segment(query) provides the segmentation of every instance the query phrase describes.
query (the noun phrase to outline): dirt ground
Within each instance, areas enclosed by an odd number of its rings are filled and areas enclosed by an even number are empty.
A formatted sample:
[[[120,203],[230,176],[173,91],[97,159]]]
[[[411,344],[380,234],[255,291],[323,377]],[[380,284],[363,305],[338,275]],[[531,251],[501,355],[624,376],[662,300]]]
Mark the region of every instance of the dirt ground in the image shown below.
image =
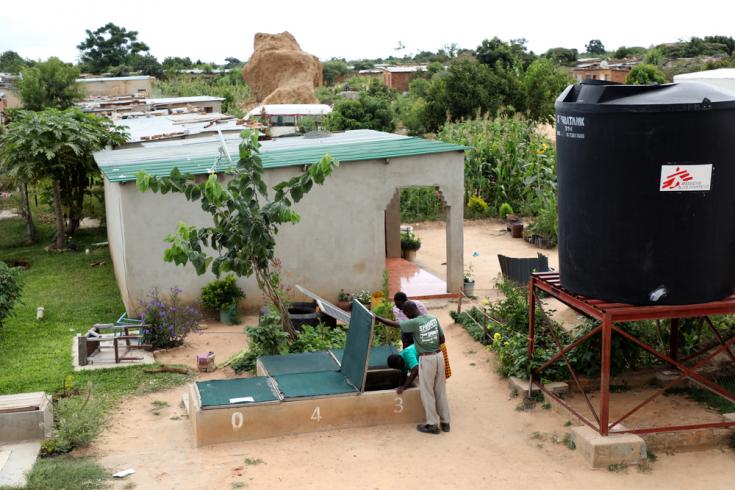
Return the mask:
[[[449,312],[456,304],[431,301],[430,311],[438,316],[447,336],[453,374],[448,384],[453,431],[437,436],[418,433],[412,424],[341,430],[195,448],[190,427],[180,403],[183,387],[126,400],[109,422],[108,428],[89,449],[80,454],[92,455],[112,471],[133,468],[137,473],[115,483],[114,488],[166,489],[294,488],[554,488],[617,489],[624,485],[630,488],[731,488],[735,467],[735,452],[717,449],[675,454],[659,454],[650,471],[641,472],[633,468],[620,472],[588,469],[580,454],[552,441],[554,433],[561,439],[570,428],[564,426],[566,420],[552,411],[539,408],[526,412],[516,410],[520,400],[510,398],[507,383],[494,372],[491,355],[450,319]],[[496,252],[531,257],[538,249],[500,234],[498,223],[467,222],[465,229],[466,259],[472,259],[478,283],[489,285],[498,272]],[[214,350],[220,363],[247,343],[241,326],[230,327],[211,322],[201,335],[191,336],[184,347],[158,356],[159,361],[194,365],[196,353]],[[424,243],[418,257],[425,267],[439,274],[443,260],[444,232],[437,224],[426,224],[417,229]],[[224,377],[234,375],[225,368],[205,377]],[[168,403],[155,415],[153,401]],[[556,265],[556,252],[550,251],[550,261]]]

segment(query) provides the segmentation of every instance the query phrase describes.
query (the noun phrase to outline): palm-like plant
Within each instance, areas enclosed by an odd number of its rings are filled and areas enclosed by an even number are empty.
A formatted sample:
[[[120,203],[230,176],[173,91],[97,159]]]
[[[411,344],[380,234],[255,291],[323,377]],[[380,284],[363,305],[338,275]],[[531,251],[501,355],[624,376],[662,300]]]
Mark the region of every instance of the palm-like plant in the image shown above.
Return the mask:
[[[57,233],[54,246],[57,250],[64,248],[66,229],[64,217],[64,203],[71,223],[79,220],[83,196],[91,176],[97,172],[92,153],[109,145],[122,144],[126,139],[126,133],[107,119],[84,113],[77,109],[47,109],[39,112],[17,111],[6,132],[0,135],[0,165],[8,174],[15,175],[27,184],[35,179],[49,178],[51,182]]]

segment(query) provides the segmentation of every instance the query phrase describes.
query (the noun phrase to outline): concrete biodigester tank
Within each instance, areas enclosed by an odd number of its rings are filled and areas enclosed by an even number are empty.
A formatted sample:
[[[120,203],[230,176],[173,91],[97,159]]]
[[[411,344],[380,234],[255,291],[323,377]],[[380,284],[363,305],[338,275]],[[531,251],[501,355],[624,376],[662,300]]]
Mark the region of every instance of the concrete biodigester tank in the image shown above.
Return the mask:
[[[567,88],[556,101],[556,122],[559,223],[559,259],[561,284],[566,290],[588,297],[637,305],[702,303],[727,297],[735,288],[735,94],[699,82],[639,86],[587,81]]]

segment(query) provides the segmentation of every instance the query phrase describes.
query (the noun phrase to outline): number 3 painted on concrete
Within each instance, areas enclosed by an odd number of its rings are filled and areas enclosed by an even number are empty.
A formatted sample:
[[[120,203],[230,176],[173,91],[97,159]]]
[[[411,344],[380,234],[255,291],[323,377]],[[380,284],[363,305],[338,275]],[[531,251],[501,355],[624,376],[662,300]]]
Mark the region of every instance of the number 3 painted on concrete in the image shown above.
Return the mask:
[[[402,412],[404,408],[403,403],[403,399],[400,397],[395,397],[396,405],[393,411],[393,413],[398,413],[396,414],[402,413]]]
[[[232,426],[234,431],[236,431],[243,427],[244,423],[244,417],[242,413],[240,412],[234,412],[231,417],[231,424]]]

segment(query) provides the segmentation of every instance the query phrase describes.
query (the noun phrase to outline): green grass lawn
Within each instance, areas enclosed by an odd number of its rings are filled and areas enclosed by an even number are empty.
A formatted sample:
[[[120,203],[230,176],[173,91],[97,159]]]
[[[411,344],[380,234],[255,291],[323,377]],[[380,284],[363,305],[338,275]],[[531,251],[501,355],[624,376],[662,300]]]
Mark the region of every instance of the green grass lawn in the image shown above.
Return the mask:
[[[0,395],[35,391],[60,392],[71,374],[74,386],[83,388],[92,383],[95,394],[111,402],[128,393],[156,391],[187,381],[187,376],[171,373],[145,374],[142,367],[136,367],[75,373],[72,367],[72,339],[78,333],[85,333],[94,323],[113,323],[124,310],[115,280],[110,256],[107,247],[90,247],[93,243],[107,241],[105,229],[81,230],[73,237],[79,246],[79,251],[59,253],[44,251],[45,246],[51,243],[52,225],[39,225],[41,238],[38,244],[30,246],[24,245],[24,226],[22,220],[1,220],[0,225],[0,260],[18,259],[30,262],[31,266],[21,274],[23,288],[22,303],[15,307],[15,316],[8,319],[0,330]],[[45,317],[41,322],[35,319],[37,306],[45,306]],[[91,267],[91,264],[103,261],[103,265]],[[83,252],[88,247],[92,249],[89,255]]]

